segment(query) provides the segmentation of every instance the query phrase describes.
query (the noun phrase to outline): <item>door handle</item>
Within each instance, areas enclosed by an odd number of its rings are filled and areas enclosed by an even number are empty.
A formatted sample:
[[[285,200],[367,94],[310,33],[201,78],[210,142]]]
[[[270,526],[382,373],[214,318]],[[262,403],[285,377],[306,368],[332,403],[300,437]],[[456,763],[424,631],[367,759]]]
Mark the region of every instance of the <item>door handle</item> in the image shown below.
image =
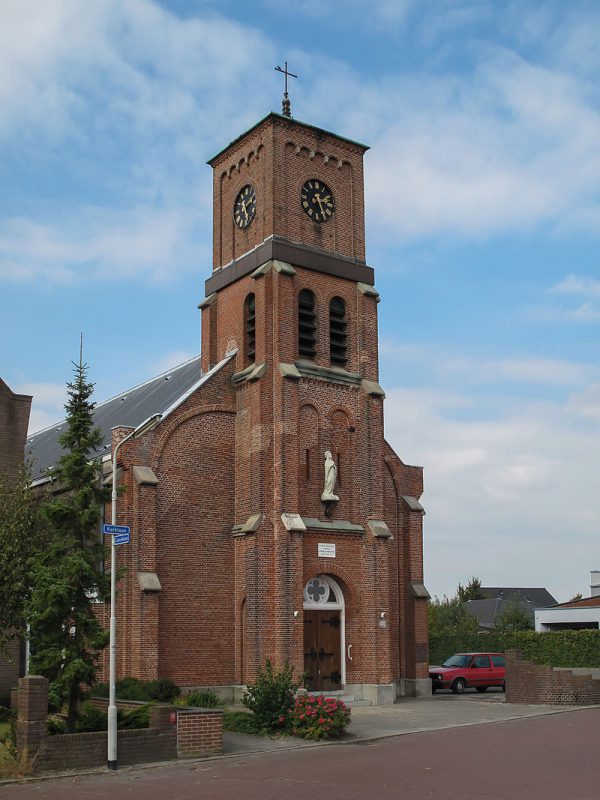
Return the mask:
[[[351,644],[349,644],[347,648],[347,656],[348,660],[353,661],[351,653],[353,645]]]

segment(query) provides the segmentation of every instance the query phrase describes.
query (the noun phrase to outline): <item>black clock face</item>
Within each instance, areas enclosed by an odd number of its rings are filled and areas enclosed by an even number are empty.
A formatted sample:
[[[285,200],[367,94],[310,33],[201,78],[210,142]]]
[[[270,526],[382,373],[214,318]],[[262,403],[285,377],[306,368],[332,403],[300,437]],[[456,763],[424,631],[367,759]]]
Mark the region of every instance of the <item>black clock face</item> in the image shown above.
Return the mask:
[[[325,222],[333,216],[334,210],[334,202],[333,195],[331,191],[324,182],[319,179],[311,179],[304,183],[301,192],[301,199],[302,207],[306,214],[312,219],[319,222]]]
[[[247,228],[255,217],[256,209],[256,194],[254,188],[250,185],[246,185],[240,191],[237,196],[234,207],[234,219],[235,223],[239,228],[243,229]]]

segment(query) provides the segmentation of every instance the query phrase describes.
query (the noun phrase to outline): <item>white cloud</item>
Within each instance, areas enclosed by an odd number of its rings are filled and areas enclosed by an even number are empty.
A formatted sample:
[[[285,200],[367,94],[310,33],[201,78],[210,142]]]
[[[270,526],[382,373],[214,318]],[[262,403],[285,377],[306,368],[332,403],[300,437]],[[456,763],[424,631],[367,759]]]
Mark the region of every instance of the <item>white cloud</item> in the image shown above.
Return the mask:
[[[0,224],[0,280],[21,281],[39,280],[58,283],[94,279],[111,281],[142,276],[156,282],[172,280],[173,276],[195,267],[199,259],[209,259],[208,248],[192,241],[191,230],[194,219],[183,211],[160,211],[150,208],[134,208],[124,212],[109,212],[104,209],[90,209],[80,210],[77,218],[68,223],[52,225],[35,223],[27,219],[8,219]]]
[[[489,421],[457,421],[447,414],[448,403],[445,395],[436,406],[434,391],[427,393],[427,403],[422,390],[387,390],[386,411],[386,436],[405,462],[424,466],[425,493],[422,501],[428,513],[425,518],[426,584],[434,594],[453,593],[458,582],[476,574],[488,585],[544,586],[564,600],[580,589],[585,594],[588,572],[596,564],[600,514],[597,485],[600,468],[600,415],[583,417],[593,398],[588,391],[573,395],[566,402],[544,403],[518,402]],[[594,398],[600,398],[598,386],[594,387]]]
[[[550,287],[548,291],[560,294],[577,295],[582,295],[594,298],[600,298],[600,280],[587,276],[577,276],[571,273],[558,283]]]
[[[65,384],[43,383],[25,383],[19,385],[13,390],[18,393],[33,396],[30,418],[29,435],[51,425],[64,418],[65,414],[64,406],[67,400],[67,393]]]
[[[151,363],[148,370],[150,374],[160,374],[169,370],[198,355],[184,351],[178,350],[166,353],[161,357]]]
[[[541,387],[582,385],[600,375],[600,367],[574,362],[569,360],[527,356],[516,356],[492,358],[477,357],[468,355],[460,355],[442,348],[415,344],[398,344],[389,339],[382,341],[380,351],[382,359],[392,360],[397,364],[418,365],[421,370],[426,370],[438,382],[459,381],[463,385],[477,386],[484,384],[533,384]]]

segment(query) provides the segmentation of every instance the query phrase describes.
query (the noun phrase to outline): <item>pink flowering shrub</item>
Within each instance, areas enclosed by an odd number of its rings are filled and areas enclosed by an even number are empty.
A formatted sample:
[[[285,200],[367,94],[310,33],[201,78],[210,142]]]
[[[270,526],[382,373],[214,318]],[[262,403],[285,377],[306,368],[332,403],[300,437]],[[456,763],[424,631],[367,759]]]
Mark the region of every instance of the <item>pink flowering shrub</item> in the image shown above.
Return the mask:
[[[334,698],[307,694],[298,696],[293,707],[288,713],[288,719],[280,721],[282,725],[289,728],[294,735],[308,739],[334,738],[340,736],[350,723],[350,709],[341,701]]]

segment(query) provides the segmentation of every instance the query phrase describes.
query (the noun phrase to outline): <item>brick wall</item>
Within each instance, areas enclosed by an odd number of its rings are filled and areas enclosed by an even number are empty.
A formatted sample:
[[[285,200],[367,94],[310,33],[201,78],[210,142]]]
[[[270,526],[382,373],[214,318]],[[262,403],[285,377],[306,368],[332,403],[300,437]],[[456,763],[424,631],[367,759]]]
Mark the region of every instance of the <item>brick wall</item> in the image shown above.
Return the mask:
[[[9,387],[0,378],[0,481],[11,480],[16,474],[24,459],[24,454],[32,397],[13,393]],[[10,701],[10,690],[16,687],[20,672],[20,643],[16,641],[9,645],[8,654],[0,652],[0,705],[7,705]]]
[[[124,765],[217,754],[223,751],[223,712],[218,709],[186,709],[163,705],[150,706],[149,728],[118,731],[118,763]],[[47,736],[48,681],[38,675],[20,679],[17,702],[17,747],[20,754],[26,750],[36,772],[84,768],[105,765],[107,757],[107,735],[105,731]],[[117,703],[121,707],[136,707],[143,704],[125,701]],[[94,704],[99,706],[108,704],[98,697]]]
[[[363,174],[364,147],[319,130],[276,116],[270,116],[212,161],[214,191],[213,228],[214,268],[218,268],[247,252],[272,234],[364,261],[365,243]],[[306,181],[317,177],[325,181],[333,192],[336,208],[333,218],[323,225],[314,222],[303,212],[300,201],[301,189]],[[244,230],[239,229],[233,222],[233,210],[235,199],[241,188],[249,183],[255,187],[258,207],[254,221]]]
[[[519,651],[509,649],[506,653],[506,701],[510,703],[528,704],[575,705],[587,705],[600,704],[600,677],[594,678],[580,670],[570,670],[537,664],[522,659]]]
[[[179,758],[201,757],[221,753],[223,749],[223,712],[219,709],[189,709],[178,709],[177,716],[177,753]]]
[[[14,474],[23,462],[32,396],[14,394],[9,387],[0,378],[0,477]]]

